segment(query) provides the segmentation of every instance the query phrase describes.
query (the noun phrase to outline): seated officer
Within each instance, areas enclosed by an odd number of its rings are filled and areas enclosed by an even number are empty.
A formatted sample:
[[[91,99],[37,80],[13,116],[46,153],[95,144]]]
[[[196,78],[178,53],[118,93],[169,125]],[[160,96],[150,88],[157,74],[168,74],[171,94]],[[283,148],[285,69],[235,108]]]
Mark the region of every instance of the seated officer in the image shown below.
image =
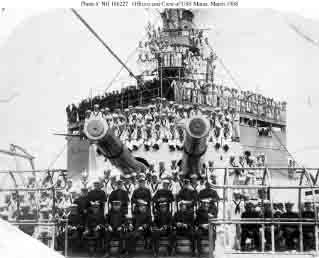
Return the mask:
[[[133,254],[136,250],[136,241],[139,239],[143,239],[146,245],[150,232],[150,228],[152,221],[151,212],[150,214],[149,205],[146,201],[140,199],[136,201],[137,205],[137,209],[133,214],[133,222],[129,227],[130,232],[128,234],[127,238],[127,242],[128,252]]]
[[[217,209],[213,208],[210,204],[212,200],[206,199],[202,199],[200,203],[200,207],[197,209],[196,213],[195,226],[195,230],[196,234],[195,235],[197,246],[198,255],[200,256],[202,253],[202,243],[201,243],[203,239],[208,237],[208,228],[209,218],[212,217],[216,217],[217,215]]]
[[[104,236],[103,235],[104,230],[103,229],[105,222],[103,212],[102,214],[100,208],[100,204],[97,200],[96,202],[91,202],[89,207],[85,225],[85,232],[83,233],[85,238],[93,239],[95,240],[99,239]]]
[[[179,192],[176,197],[176,201],[178,202],[182,200],[189,201],[191,201],[193,207],[196,205],[198,196],[197,193],[197,191],[192,188],[190,184],[190,180],[188,179],[184,179],[184,183],[182,188]]]
[[[205,184],[205,188],[200,191],[198,195],[198,199],[199,201],[203,199],[211,198],[213,202],[218,202],[219,200],[219,196],[217,192],[213,189],[211,188],[211,184],[207,181]]]
[[[286,246],[288,250],[296,250],[298,246],[299,233],[298,226],[297,224],[287,224],[285,225],[281,225],[280,230],[283,237],[285,241],[285,246]],[[293,205],[295,205],[291,202],[287,202],[285,205],[286,211],[281,216],[284,222],[285,220],[286,219],[298,219],[299,217],[297,213],[292,211]]]
[[[241,249],[244,250],[251,247],[259,248],[260,239],[259,232],[259,224],[254,223],[252,224],[242,224],[241,227]],[[245,211],[242,213],[241,218],[246,219],[260,218],[260,213],[256,211],[255,210],[255,205],[252,200],[251,202],[250,200],[246,202],[245,207]]]
[[[302,230],[303,228],[303,230],[304,250],[307,251],[315,248],[315,233],[313,225],[303,225]],[[311,202],[305,202],[304,205],[304,209],[302,212],[302,218],[305,219],[315,219],[315,214],[312,208],[312,206]]]
[[[153,246],[154,256],[157,257],[159,252],[160,236],[164,236],[168,237],[169,244],[167,248],[168,253],[170,256],[172,252],[172,248],[174,241],[174,237],[172,232],[172,228],[173,218],[171,213],[169,209],[169,203],[167,202],[161,202],[158,204],[159,208],[155,213],[151,228],[151,233],[153,244]]]
[[[81,238],[82,234],[84,231],[84,221],[83,217],[80,212],[77,204],[71,204],[65,212],[63,217],[62,218],[66,219],[67,217],[68,221],[68,225],[67,229],[69,244],[73,244],[74,241],[82,239]],[[59,248],[64,249],[65,240],[66,224],[67,223],[63,222],[63,226],[57,238],[57,243]],[[68,214],[67,216],[65,215]]]
[[[88,196],[88,189],[86,187],[82,187],[81,190],[80,194],[73,202],[78,205],[78,209],[81,214],[86,214],[87,212],[88,207],[90,206],[90,202]]]
[[[148,207],[150,208],[151,200],[151,194],[150,190],[146,187],[145,180],[145,176],[143,175],[142,174],[139,178],[138,182],[138,186],[134,191],[131,199],[132,205],[136,205],[138,200],[142,200],[146,202]]]
[[[263,217],[267,219],[271,219],[273,216],[273,212],[271,208],[271,204],[269,200],[264,200],[263,205]],[[265,225],[265,239],[266,243],[265,245],[267,250],[271,249],[271,226],[269,225]]]
[[[76,204],[71,204],[70,208],[70,212],[68,216],[69,234],[72,234],[72,238],[80,238],[80,237],[84,231],[84,219],[80,212],[79,213],[78,205]]]
[[[124,188],[122,179],[119,177],[117,180],[117,188],[111,192],[110,196],[109,197],[109,202],[112,203],[115,201],[119,201],[121,204],[121,210],[126,214],[128,213],[128,209],[129,197],[128,193]]]
[[[87,198],[89,202],[98,202],[100,208],[100,212],[104,214],[105,202],[107,201],[107,197],[105,193],[101,188],[101,184],[99,180],[95,180],[93,183],[93,188],[88,194]]]
[[[170,183],[168,179],[164,179],[162,182],[162,188],[158,190],[157,191],[153,197],[153,199],[152,200],[155,205],[158,205],[161,201],[165,201],[169,203],[171,203],[174,201],[174,197],[172,192],[173,191],[169,190],[169,185]],[[160,207],[156,207],[157,210]]]
[[[187,205],[189,205],[190,201],[181,201],[180,204],[180,209],[175,213],[173,223],[175,230],[173,234],[174,238],[174,244],[173,246],[176,251],[176,237],[179,236],[184,236],[190,240],[191,244],[192,256],[195,256],[195,236],[194,238],[195,223],[194,212],[190,209],[188,209]]]
[[[107,215],[106,214],[105,225],[105,236],[106,250],[106,254],[108,255],[110,247],[109,245],[111,240],[114,239],[118,239],[119,241],[119,252],[120,254],[124,253],[125,249],[124,249],[126,237],[125,239],[125,232],[127,224],[127,219],[125,214],[121,207],[122,207],[121,202],[119,201],[112,201],[111,209]]]

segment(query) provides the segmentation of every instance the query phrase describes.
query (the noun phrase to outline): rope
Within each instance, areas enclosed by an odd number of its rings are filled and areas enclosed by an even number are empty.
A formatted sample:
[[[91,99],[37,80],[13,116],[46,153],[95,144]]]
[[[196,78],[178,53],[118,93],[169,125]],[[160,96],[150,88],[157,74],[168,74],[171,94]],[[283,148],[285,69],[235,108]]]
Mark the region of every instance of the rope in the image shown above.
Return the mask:
[[[63,153],[65,150],[67,146],[67,143],[64,144],[64,145],[54,158],[51,162],[48,167],[48,169],[49,171],[52,167],[60,157]]]
[[[271,130],[273,135],[274,135],[279,143],[284,149],[293,160],[299,167],[302,167],[305,168],[298,163],[300,162],[297,162],[293,155],[292,155],[288,149],[282,142],[279,137],[274,130]]]
[[[121,66],[120,70],[119,70],[109,83],[106,88],[105,91],[106,93],[108,89],[109,90],[112,85],[116,80],[123,70],[124,68],[125,67]],[[131,58],[132,58],[136,51],[137,51],[138,47],[136,47],[128,56],[125,61],[125,63],[126,65]]]
[[[71,10],[74,14],[85,26],[95,37],[113,56],[128,72],[130,76],[134,77],[137,81],[138,79],[126,65],[126,64],[122,62],[122,61],[113,51],[105,42],[94,30],[87,22],[75,9],[71,8]]]
[[[225,64],[221,57],[217,55],[217,60],[226,72],[227,74],[236,86],[238,89],[242,91],[242,88],[239,83],[232,74],[230,70]],[[211,51],[215,52],[213,47],[212,47],[210,43],[208,45]]]

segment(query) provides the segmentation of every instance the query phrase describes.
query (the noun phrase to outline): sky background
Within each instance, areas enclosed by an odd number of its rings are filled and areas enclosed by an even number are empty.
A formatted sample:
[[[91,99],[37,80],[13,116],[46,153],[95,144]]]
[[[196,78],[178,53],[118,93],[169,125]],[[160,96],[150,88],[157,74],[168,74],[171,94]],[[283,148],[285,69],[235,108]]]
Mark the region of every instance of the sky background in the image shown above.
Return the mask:
[[[104,90],[115,75],[121,68],[120,64],[111,56],[68,9],[42,10],[6,9],[0,16],[0,149],[8,149],[10,142],[24,147],[35,156],[37,168],[47,168],[64,148],[66,143],[63,137],[52,136],[52,132],[66,132],[66,123],[65,106],[71,103],[77,103],[83,98],[88,97],[90,90],[95,94]],[[231,71],[242,89],[257,90],[265,95],[288,101],[288,147],[300,162],[307,166],[318,166],[319,141],[317,135],[319,104],[318,78],[319,66],[319,21],[310,19],[291,13],[283,13],[268,9],[203,9],[196,12],[196,24],[203,28],[210,28],[207,35],[217,54]],[[130,9],[80,9],[79,11],[117,54],[124,60],[133,52],[139,42],[145,35],[145,27],[148,21],[159,21],[156,10]],[[229,79],[217,62],[218,81],[236,87]],[[5,156],[0,156],[0,168],[12,168],[14,163]],[[67,167],[65,150],[53,166],[61,168]],[[136,73],[137,69],[134,58],[128,64]],[[113,85],[114,90],[124,85],[122,80]],[[123,71],[119,77],[127,77],[127,72]],[[12,98],[9,102],[1,101]]]

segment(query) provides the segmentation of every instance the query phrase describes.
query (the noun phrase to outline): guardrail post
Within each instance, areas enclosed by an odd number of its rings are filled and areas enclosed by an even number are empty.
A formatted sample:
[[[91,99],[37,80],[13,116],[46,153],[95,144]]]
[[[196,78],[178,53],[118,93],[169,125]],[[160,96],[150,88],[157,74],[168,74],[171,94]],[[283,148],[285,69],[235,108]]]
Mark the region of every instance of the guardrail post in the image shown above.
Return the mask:
[[[213,223],[210,223],[209,226],[209,256],[210,258],[214,258],[214,243],[215,241],[213,231]]]
[[[55,247],[55,226],[54,224],[52,231],[52,238],[51,249],[53,249],[54,251]]]
[[[275,235],[274,228],[275,230],[273,223],[271,226],[271,247],[273,254],[275,251]]]
[[[319,252],[318,239],[318,226],[316,223],[315,228],[315,248],[316,254],[317,256]]]
[[[64,256],[67,258],[68,254],[68,218],[66,219],[65,230],[65,245]]]
[[[263,253],[265,250],[265,224],[262,224],[261,233],[261,249]]]
[[[303,245],[303,230],[302,223],[299,223],[299,234],[300,248],[300,252],[303,252],[303,248],[304,250]]]

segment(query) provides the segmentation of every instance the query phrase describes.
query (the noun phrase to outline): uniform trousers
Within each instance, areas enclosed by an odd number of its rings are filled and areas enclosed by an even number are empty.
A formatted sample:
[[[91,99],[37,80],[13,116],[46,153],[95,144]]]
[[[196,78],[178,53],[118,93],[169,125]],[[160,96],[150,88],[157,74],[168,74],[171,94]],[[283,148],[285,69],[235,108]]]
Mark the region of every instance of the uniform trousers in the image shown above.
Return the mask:
[[[209,234],[208,229],[206,229],[199,227],[197,231],[196,229],[196,236],[195,234],[197,248],[198,252],[198,253],[202,253],[202,240],[207,239]]]
[[[108,229],[105,233],[105,239],[106,247],[106,251],[109,252],[110,246],[110,242],[113,240],[118,240],[119,242],[119,253],[123,253],[125,249],[124,248],[126,243],[127,235],[123,230],[109,231]]]
[[[151,235],[153,244],[154,252],[157,253],[159,252],[160,242],[160,238],[163,237],[167,237],[168,239],[168,250],[169,254],[172,250],[172,248],[174,241],[174,236],[173,232],[169,229],[163,230],[165,229],[159,229],[157,228],[152,230]]]
[[[150,234],[149,229],[136,229],[132,231],[127,233],[127,248],[128,252],[135,252],[136,250],[136,244],[138,240],[142,239],[146,245],[147,238],[148,238]]]
[[[183,236],[184,237],[188,239],[191,243],[191,249],[194,254],[195,250],[195,233],[193,229],[191,228],[184,229],[186,228],[178,229],[177,227],[176,231],[173,231],[172,234],[173,246],[176,250],[177,241],[177,237]]]

